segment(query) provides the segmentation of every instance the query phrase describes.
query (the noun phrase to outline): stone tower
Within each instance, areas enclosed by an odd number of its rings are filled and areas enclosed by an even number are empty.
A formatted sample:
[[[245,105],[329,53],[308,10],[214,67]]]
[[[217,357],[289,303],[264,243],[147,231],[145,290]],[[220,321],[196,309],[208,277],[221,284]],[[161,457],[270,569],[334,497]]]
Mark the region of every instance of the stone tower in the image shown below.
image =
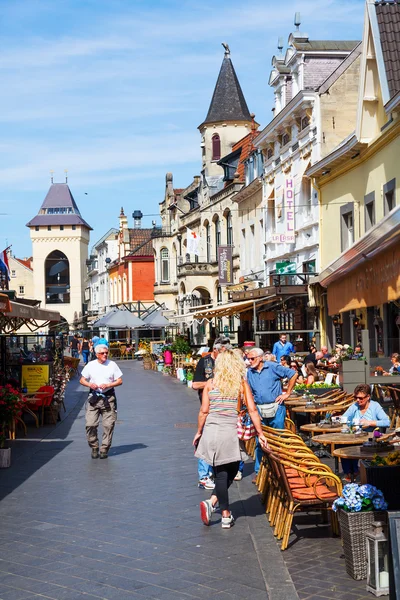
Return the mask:
[[[35,298],[42,301],[41,307],[55,309],[68,321],[71,330],[79,328],[83,310],[86,270],[86,264],[91,227],[82,217],[67,183],[52,183],[37,215],[27,223],[32,241],[33,253],[34,289]]]
[[[225,53],[209,109],[205,120],[199,127],[202,138],[201,142],[202,152],[202,169],[205,177],[218,177],[223,175],[223,168],[216,163],[221,157],[229,155],[232,150],[232,146],[251,131],[252,119],[238,79],[230,57],[230,52],[228,44],[222,44],[225,48]]]

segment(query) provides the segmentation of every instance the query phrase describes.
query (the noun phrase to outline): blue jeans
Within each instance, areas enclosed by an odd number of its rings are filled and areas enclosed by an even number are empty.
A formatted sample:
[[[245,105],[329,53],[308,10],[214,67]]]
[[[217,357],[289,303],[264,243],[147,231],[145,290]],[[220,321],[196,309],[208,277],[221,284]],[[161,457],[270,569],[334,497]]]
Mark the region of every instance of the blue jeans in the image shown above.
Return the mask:
[[[275,415],[273,418],[262,418],[261,420],[263,425],[278,429],[284,429],[285,425],[286,410],[285,406],[280,404]],[[255,465],[254,469],[256,474],[258,473],[260,467],[260,463],[263,455],[263,451],[261,447],[257,438],[256,444],[255,461]]]
[[[85,365],[88,364],[89,358],[89,350],[82,350],[82,354],[83,360]]]
[[[72,349],[71,352],[72,357],[77,358],[79,358],[79,354],[78,350],[74,349]]]
[[[198,477],[199,481],[207,477],[214,472],[211,466],[205,461],[201,459],[198,459]]]

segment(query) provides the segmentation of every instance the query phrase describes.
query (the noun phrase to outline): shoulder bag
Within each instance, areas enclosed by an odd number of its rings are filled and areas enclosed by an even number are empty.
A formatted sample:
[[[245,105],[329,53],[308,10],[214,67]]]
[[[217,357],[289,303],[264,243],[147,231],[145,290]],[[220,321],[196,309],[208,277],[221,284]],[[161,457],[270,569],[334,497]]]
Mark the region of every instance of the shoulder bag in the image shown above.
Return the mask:
[[[243,441],[246,441],[251,439],[257,435],[257,432],[248,412],[245,396],[243,382],[242,383],[239,391],[238,398],[237,410],[238,414],[237,425],[237,430],[238,438]]]

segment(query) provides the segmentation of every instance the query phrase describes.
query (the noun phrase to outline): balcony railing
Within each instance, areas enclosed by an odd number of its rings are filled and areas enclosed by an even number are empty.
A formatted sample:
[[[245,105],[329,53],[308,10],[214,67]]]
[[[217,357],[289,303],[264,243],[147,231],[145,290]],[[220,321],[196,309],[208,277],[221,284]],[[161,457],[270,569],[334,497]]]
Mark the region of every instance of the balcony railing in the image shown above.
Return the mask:
[[[154,227],[154,228],[151,233],[151,237],[154,238],[169,237],[173,236],[176,232],[173,232],[170,228]]]

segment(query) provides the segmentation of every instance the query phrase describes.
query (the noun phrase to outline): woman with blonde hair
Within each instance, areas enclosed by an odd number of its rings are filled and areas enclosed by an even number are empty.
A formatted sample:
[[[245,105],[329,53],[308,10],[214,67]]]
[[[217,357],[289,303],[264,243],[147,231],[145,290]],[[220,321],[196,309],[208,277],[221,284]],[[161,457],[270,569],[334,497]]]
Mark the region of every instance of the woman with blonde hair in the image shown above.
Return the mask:
[[[319,380],[319,376],[317,371],[313,362],[310,361],[305,364],[305,368],[307,375],[307,377],[305,382],[308,386],[315,383]]]
[[[239,464],[242,458],[237,431],[238,400],[239,396],[244,398],[250,416],[256,429],[261,445],[267,448],[267,443],[263,433],[260,418],[249,386],[245,378],[246,368],[243,360],[238,354],[231,350],[227,350],[217,356],[213,380],[209,379],[203,391],[202,402],[198,418],[198,428],[192,444],[197,448],[195,453],[196,457],[204,460],[214,467],[215,477],[215,489],[210,499],[201,502],[200,509],[201,519],[205,525],[209,525],[211,517],[218,501],[222,515],[222,528],[229,528],[234,524],[234,519],[229,509],[228,489],[232,483],[238,471]]]

